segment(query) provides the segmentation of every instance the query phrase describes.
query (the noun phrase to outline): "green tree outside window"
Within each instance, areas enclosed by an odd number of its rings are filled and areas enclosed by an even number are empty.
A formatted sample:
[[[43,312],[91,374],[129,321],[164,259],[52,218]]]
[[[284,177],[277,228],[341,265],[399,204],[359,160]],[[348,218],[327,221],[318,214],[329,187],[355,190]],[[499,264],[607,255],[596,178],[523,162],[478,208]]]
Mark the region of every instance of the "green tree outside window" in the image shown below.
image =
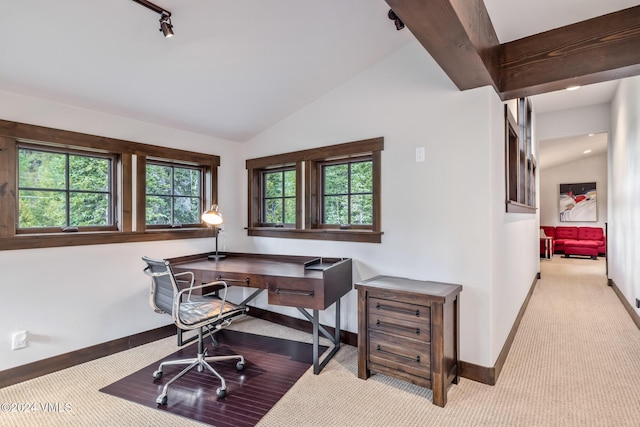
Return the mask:
[[[292,169],[290,170],[283,170],[264,172],[263,177],[263,222],[269,224],[296,224],[296,171]]]
[[[81,227],[109,226],[113,224],[111,184],[112,159],[92,156],[50,151],[44,151],[28,148],[18,148],[18,228],[64,227],[68,226]]]
[[[186,224],[191,225],[200,223],[202,200],[202,192],[201,188],[202,178],[202,170],[195,168],[181,167],[170,165],[148,163],[146,170],[146,224],[151,225],[181,225]]]
[[[323,166],[322,172],[323,184],[323,223],[327,224],[348,225],[372,225],[373,209],[373,184],[372,161],[360,161],[328,165]]]

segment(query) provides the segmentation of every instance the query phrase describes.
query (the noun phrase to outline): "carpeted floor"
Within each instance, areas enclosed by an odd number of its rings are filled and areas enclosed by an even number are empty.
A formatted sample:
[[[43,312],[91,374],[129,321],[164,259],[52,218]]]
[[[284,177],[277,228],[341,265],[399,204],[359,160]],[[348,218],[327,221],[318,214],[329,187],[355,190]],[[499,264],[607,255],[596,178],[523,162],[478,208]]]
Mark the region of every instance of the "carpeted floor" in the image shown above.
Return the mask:
[[[431,391],[382,375],[375,375],[366,381],[357,378],[357,360],[355,347],[344,346],[317,377],[309,370],[259,422],[258,426],[528,426],[640,426],[640,332],[606,281],[604,260],[567,259],[556,256],[550,261],[541,261],[542,277],[533,294],[502,372],[495,387],[463,379],[449,390],[447,407],[441,408],[431,405]],[[69,411],[61,412],[0,413],[0,426],[174,426],[201,425],[170,414],[100,393],[99,389],[175,351],[175,339],[169,338],[0,390],[0,402],[58,402],[69,405]],[[310,342],[310,335],[253,319],[234,324],[236,330]]]

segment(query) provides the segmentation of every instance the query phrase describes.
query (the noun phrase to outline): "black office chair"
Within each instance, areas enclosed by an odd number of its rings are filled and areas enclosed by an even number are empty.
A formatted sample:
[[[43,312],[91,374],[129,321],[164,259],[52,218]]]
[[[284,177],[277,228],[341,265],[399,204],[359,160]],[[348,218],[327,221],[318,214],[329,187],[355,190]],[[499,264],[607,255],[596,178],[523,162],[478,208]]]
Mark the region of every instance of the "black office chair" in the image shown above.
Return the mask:
[[[143,271],[151,277],[150,301],[153,309],[159,313],[171,314],[176,326],[182,330],[198,330],[198,353],[196,358],[166,361],[162,362],[153,375],[155,380],[161,380],[164,366],[173,365],[189,365],[165,384],[162,392],[155,401],[161,405],[167,405],[167,389],[172,383],[195,367],[201,372],[206,368],[221,380],[221,385],[216,391],[217,396],[221,398],[226,397],[226,383],[224,379],[208,362],[235,359],[239,359],[236,365],[237,370],[243,370],[245,361],[242,355],[218,356],[208,357],[204,345],[203,337],[210,333],[215,346],[212,334],[231,324],[232,320],[247,313],[248,307],[239,307],[226,301],[227,285],[223,280],[195,286],[193,272],[187,272],[174,274],[169,262],[165,260],[159,260],[143,257],[148,266]],[[217,287],[216,293],[203,295],[192,295],[192,291],[206,287]],[[190,276],[190,280],[177,280],[181,276]],[[177,282],[189,284],[181,289]]]

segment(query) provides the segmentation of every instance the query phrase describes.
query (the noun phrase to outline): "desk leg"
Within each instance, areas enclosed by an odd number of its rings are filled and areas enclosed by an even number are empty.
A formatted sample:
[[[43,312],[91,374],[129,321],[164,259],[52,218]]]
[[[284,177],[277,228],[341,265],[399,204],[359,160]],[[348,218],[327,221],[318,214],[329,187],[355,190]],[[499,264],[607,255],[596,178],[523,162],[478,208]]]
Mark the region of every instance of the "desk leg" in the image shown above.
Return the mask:
[[[314,374],[318,375],[320,371],[319,362],[319,310],[315,309],[313,311],[313,318],[312,322],[313,326],[313,356]]]
[[[332,357],[333,357],[340,347],[340,302],[339,300],[335,302],[336,314],[335,334],[333,336],[323,327],[319,323],[319,310],[315,309],[313,311],[313,315],[309,314],[304,308],[298,307],[296,308],[312,323],[313,331],[313,354],[314,374],[319,374],[320,372]],[[319,335],[321,332],[334,346],[321,362],[319,360]]]

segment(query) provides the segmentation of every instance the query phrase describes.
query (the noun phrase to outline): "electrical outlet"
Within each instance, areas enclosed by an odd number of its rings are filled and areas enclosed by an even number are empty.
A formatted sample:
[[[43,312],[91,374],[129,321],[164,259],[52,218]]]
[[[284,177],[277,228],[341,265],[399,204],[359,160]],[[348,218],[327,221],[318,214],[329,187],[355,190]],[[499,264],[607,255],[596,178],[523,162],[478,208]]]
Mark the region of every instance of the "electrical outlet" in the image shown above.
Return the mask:
[[[636,298],[636,307],[639,308],[640,308],[640,299],[638,298]]]
[[[416,158],[415,162],[424,162],[425,160],[425,147],[417,147],[416,150],[415,154]]]
[[[24,348],[27,346],[27,332],[28,331],[24,330],[23,331],[19,331],[12,333],[11,348],[13,350]]]

